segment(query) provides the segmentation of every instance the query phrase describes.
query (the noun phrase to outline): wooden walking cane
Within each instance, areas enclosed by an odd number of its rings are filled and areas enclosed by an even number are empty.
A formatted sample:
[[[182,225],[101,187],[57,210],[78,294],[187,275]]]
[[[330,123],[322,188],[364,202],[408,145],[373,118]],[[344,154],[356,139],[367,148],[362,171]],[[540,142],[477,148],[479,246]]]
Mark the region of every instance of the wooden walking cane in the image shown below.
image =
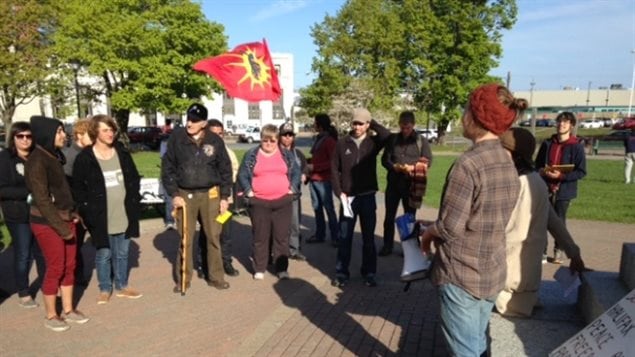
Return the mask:
[[[186,204],[184,203],[182,207],[181,223],[182,233],[181,242],[182,246],[181,259],[181,296],[184,296],[186,291],[186,270],[187,248],[187,238],[188,234],[187,223],[187,213]],[[177,219],[177,212],[178,208],[174,208],[172,214],[175,219]]]

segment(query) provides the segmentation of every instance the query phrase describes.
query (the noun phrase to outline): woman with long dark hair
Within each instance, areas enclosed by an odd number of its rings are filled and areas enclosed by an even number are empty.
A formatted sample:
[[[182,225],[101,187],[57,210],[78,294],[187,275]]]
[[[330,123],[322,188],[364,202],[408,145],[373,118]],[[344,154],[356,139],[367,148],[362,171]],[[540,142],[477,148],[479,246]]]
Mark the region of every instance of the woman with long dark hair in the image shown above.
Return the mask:
[[[29,290],[29,274],[34,258],[36,262],[39,280],[43,278],[45,269],[44,259],[37,243],[30,228],[29,219],[29,207],[27,200],[29,193],[25,182],[24,171],[25,164],[34,146],[32,136],[31,128],[28,122],[14,122],[9,132],[7,150],[0,151],[0,173],[0,205],[11,237],[14,250],[14,268],[15,280],[20,306],[26,308],[34,308],[39,306],[33,299]]]

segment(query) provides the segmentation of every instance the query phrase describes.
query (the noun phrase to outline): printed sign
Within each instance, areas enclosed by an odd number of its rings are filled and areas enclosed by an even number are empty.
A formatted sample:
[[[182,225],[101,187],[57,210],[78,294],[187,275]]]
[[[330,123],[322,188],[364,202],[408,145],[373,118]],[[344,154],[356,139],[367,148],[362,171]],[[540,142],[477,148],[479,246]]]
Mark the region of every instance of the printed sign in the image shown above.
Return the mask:
[[[606,356],[615,357],[624,357],[635,356],[635,288],[630,293],[590,324],[548,355],[551,357],[602,357]]]

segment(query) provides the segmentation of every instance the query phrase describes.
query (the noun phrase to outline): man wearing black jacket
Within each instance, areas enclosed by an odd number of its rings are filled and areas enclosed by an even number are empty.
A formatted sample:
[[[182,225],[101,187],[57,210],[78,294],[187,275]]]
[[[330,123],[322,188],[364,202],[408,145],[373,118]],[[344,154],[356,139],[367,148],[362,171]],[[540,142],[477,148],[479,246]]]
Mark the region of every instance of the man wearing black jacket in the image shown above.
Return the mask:
[[[171,198],[175,208],[186,206],[187,240],[186,247],[180,246],[175,267],[177,282],[174,292],[182,292],[181,260],[184,247],[186,251],[185,286],[189,286],[193,271],[192,245],[198,215],[202,217],[202,227],[207,238],[207,260],[209,276],[208,285],[220,289],[228,289],[230,284],[225,281],[221,254],[220,239],[221,225],[214,219],[228,209],[228,198],[231,192],[232,172],[230,160],[223,141],[219,136],[205,129],[207,117],[207,110],[203,105],[196,103],[188,107],[186,128],[175,129],[170,136],[167,151],[162,160],[162,182],[167,193]],[[183,236],[182,216],[177,219],[179,233]]]
[[[333,159],[331,163],[331,177],[334,194],[341,200],[340,219],[340,234],[336,267],[336,277],[332,282],[332,286],[343,287],[350,277],[349,268],[351,257],[352,239],[357,217],[359,216],[361,227],[363,243],[363,249],[361,273],[367,286],[376,287],[375,275],[376,271],[376,250],[374,242],[374,234],[376,223],[376,207],[375,194],[378,189],[376,169],[376,157],[383,148],[390,133],[387,129],[372,119],[369,110],[362,108],[356,108],[353,114],[352,130],[337,142]],[[375,131],[376,135],[370,135],[369,129]]]

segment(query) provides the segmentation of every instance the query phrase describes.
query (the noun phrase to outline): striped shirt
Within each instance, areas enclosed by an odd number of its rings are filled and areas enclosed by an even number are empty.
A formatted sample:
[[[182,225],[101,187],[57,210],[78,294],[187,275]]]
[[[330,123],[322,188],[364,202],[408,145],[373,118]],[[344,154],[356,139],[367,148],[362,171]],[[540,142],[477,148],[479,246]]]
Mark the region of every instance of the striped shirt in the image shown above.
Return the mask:
[[[504,287],[506,272],[505,230],[518,197],[520,186],[517,172],[511,159],[499,141],[495,139],[477,143],[457,159],[447,175],[438,218],[434,224],[440,236],[432,276],[433,282],[438,285],[449,283],[459,286],[478,299],[495,297]]]

